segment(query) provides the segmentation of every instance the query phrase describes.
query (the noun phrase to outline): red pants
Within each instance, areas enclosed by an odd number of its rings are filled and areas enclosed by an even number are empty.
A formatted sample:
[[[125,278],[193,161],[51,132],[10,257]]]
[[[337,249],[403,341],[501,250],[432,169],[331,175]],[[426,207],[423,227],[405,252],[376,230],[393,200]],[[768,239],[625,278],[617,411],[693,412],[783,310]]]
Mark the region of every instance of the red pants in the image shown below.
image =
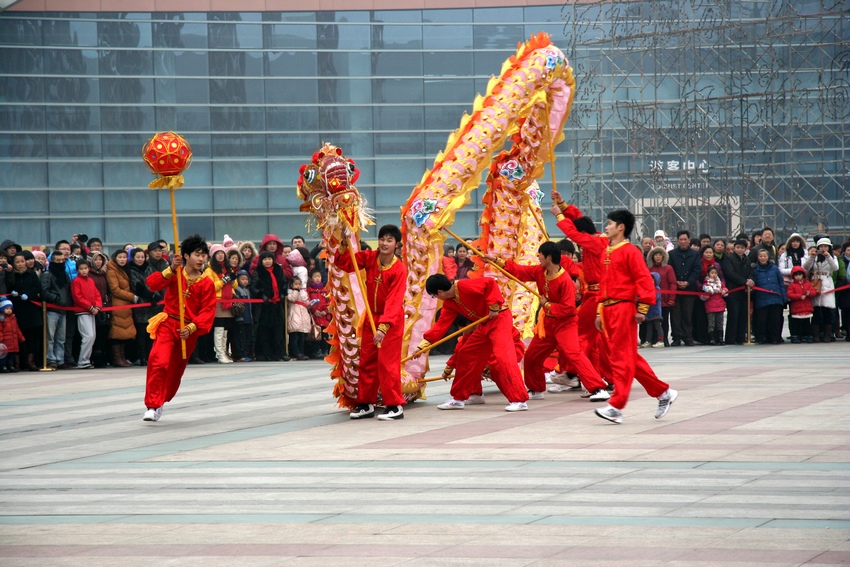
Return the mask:
[[[600,334],[595,325],[595,321],[598,305],[601,299],[600,291],[587,290],[582,298],[582,302],[577,311],[579,339],[581,350],[585,352],[591,364],[605,377],[610,379],[611,373],[608,355]]]
[[[567,367],[575,370],[586,389],[592,392],[597,389],[606,387],[599,374],[589,361],[580,347],[578,335],[578,327],[576,317],[561,319],[545,316],[541,311],[540,316],[544,316],[544,327],[545,337],[534,336],[526,352],[524,365],[525,371],[525,383],[529,390],[536,392],[546,391],[544,362],[551,352],[557,348],[560,354],[568,360]]]
[[[452,398],[458,400],[467,400],[471,394],[481,394],[481,374],[485,367],[489,364],[493,381],[509,402],[523,402],[528,400],[528,395],[523,383],[516,356],[519,350],[513,333],[519,333],[514,329],[510,312],[505,310],[491,320],[478,325],[472,333],[466,336],[454,356],[456,363],[456,373],[450,391]]]
[[[407,404],[401,388],[401,354],[403,339],[403,325],[392,325],[386,335],[379,349],[373,342],[374,335],[370,325],[367,320],[362,328],[362,332],[360,356],[360,376],[358,384],[357,404],[376,404],[378,397],[379,386],[384,406]]]
[[[635,320],[636,308],[634,302],[625,301],[603,307],[603,316],[604,334],[606,347],[611,354],[609,359],[615,387],[614,393],[609,400],[610,405],[621,410],[625,407],[628,400],[633,378],[637,380],[651,397],[657,398],[667,390],[669,385],[659,380],[645,359],[638,354],[637,339],[638,327]]]
[[[166,402],[171,401],[178,391],[188,360],[194,350],[199,334],[192,333],[186,341],[186,360],[182,356],[181,341],[179,336],[180,324],[178,320],[169,317],[164,319],[157,329],[153,346],[149,355],[146,376],[146,383],[145,404],[147,408],[159,408]]]

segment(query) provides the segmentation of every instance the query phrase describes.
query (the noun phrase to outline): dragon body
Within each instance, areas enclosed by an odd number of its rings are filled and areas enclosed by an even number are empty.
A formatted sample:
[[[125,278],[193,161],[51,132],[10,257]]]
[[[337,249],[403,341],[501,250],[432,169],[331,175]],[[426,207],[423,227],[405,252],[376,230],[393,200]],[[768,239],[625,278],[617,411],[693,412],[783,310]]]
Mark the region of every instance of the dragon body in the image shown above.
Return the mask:
[[[572,70],[562,52],[553,45],[546,34],[538,34],[519,46],[517,52],[504,63],[500,75],[491,78],[485,95],[476,97],[471,115],[463,115],[459,128],[450,135],[445,149],[438,154],[432,169],[426,172],[402,209],[402,228],[408,273],[408,287],[405,302],[405,348],[408,355],[415,350],[423,334],[432,324],[438,301],[424,293],[426,277],[439,271],[445,235],[442,229],[453,224],[456,212],[471,201],[470,193],[479,186],[483,173],[489,170],[482,218],[483,232],[475,244],[489,252],[523,261],[533,257],[544,234],[539,204],[541,195],[534,180],[542,175],[545,164],[552,158],[554,145],[562,139],[562,130],[574,98],[575,84]],[[504,294],[510,300],[518,321],[524,326],[532,314],[532,301],[526,292],[515,292],[507,280],[499,278]],[[411,390],[426,371],[427,359],[421,357],[405,364],[403,379]],[[497,155],[509,140],[513,143],[510,149]]]

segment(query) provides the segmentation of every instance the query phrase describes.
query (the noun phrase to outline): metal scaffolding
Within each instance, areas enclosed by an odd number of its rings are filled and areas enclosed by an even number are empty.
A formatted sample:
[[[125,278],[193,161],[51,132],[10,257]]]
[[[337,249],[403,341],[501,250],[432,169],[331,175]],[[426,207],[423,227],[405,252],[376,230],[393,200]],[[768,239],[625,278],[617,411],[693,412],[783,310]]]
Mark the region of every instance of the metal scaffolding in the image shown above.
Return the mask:
[[[572,39],[569,56],[576,70],[578,89],[565,144],[572,152],[572,197],[598,219],[613,208],[628,208],[638,215],[637,235],[647,236],[659,228],[671,233],[684,228],[717,236],[732,236],[770,225],[781,235],[827,233],[839,240],[850,233],[850,11],[845,0],[647,0],[577,0],[564,6],[565,36]]]

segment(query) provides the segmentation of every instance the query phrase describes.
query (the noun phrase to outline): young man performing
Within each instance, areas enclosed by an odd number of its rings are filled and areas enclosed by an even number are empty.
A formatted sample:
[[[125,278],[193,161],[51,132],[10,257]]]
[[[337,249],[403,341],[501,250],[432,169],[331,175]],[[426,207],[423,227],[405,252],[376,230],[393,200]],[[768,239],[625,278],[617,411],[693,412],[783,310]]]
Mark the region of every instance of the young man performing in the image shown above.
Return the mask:
[[[505,261],[489,255],[484,258],[495,262],[521,281],[535,281],[539,293],[544,297],[538,317],[542,318],[542,325],[538,324],[538,332],[533,338],[526,352],[524,365],[525,373],[525,383],[529,391],[529,399],[536,400],[544,399],[546,391],[544,361],[555,349],[568,358],[588,391],[596,393],[607,388],[599,374],[580,349],[576,316],[576,289],[571,277],[560,265],[560,250],[557,244],[545,241],[538,249],[539,266],[524,266],[509,260]]]
[[[459,280],[452,284],[444,274],[435,274],[426,279],[426,293],[443,301],[440,315],[434,326],[424,334],[418,348],[422,350],[445,335],[454,320],[460,315],[474,321],[488,315],[490,319],[480,324],[461,342],[457,351],[453,357],[456,361],[456,374],[450,390],[451,398],[437,407],[444,410],[462,409],[471,395],[481,393],[481,373],[489,363],[492,379],[510,403],[504,409],[510,412],[527,410],[528,397],[515,356],[514,327],[511,313],[504,305],[504,299],[495,279],[487,277]]]
[[[386,224],[380,228],[378,235],[378,250],[359,251],[355,255],[357,266],[353,266],[350,253],[339,251],[335,258],[336,265],[347,273],[365,268],[366,298],[377,328],[374,334],[368,319],[362,326],[360,361],[360,376],[358,385],[357,406],[350,413],[350,419],[374,418],[379,386],[386,411],[377,418],[381,420],[403,419],[403,406],[406,402],[401,391],[401,354],[404,326],[403,302],[407,281],[407,271],[404,263],[395,256],[396,245],[401,241],[401,233],[398,227]]]
[[[142,420],[156,422],[161,416],[164,403],[169,401],[176,395],[189,358],[192,354],[199,336],[209,333],[213,325],[216,309],[216,295],[214,282],[203,275],[203,267],[207,259],[208,248],[204,238],[196,234],[184,240],[180,246],[180,255],[174,255],[170,266],[161,272],[154,272],[147,277],[146,284],[153,293],[165,289],[164,310],[149,320],[148,330],[154,338],[154,343],[148,359],[145,401],[146,409]],[[184,299],[184,328],[180,328],[179,296],[177,270],[180,265],[184,265],[182,287]],[[182,357],[181,338],[186,342],[186,359]]]
[[[633,379],[637,379],[649,395],[658,399],[656,419],[663,417],[677,397],[678,392],[659,380],[646,361],[637,352],[637,325],[643,322],[650,306],[656,301],[656,290],[644,258],[639,250],[630,244],[628,238],[634,226],[635,216],[627,210],[617,210],[608,214],[605,232],[609,239],[604,262],[605,271],[601,284],[601,298],[596,319],[596,328],[603,333],[608,352],[615,353],[609,358],[615,389],[606,408],[596,410],[597,416],[618,424],[622,422],[622,411],[627,403]]]
[[[556,191],[552,191],[552,197],[555,202],[551,212],[556,215],[558,228],[572,241],[582,247],[582,270],[586,284],[580,305],[577,310],[578,316],[578,331],[581,350],[586,353],[591,363],[595,368],[604,370],[608,375],[610,366],[605,349],[599,348],[601,340],[595,325],[595,319],[600,297],[600,283],[604,270],[603,260],[608,241],[604,236],[597,233],[593,221],[573,205],[567,205]],[[610,398],[605,389],[590,395],[591,401],[604,401]],[[593,391],[585,385],[585,390]]]

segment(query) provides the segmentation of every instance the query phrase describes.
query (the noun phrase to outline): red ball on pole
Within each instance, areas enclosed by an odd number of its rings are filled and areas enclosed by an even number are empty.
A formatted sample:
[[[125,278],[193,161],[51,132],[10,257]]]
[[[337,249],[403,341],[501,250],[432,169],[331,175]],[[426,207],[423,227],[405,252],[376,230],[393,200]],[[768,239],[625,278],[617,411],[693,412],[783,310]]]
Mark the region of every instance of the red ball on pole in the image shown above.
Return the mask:
[[[156,133],[143,147],[143,159],[153,173],[163,177],[179,175],[191,165],[192,151],[188,142],[180,135],[170,131]]]

